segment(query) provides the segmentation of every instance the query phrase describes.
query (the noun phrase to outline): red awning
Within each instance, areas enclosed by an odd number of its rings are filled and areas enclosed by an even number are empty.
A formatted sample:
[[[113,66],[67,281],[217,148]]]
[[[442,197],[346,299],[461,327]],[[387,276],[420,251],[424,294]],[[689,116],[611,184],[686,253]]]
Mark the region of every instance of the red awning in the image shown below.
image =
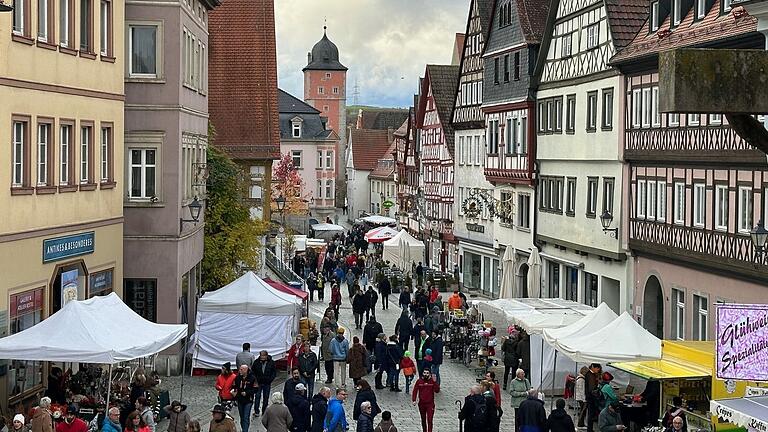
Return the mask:
[[[276,289],[280,291],[285,293],[294,295],[298,297],[303,300],[306,300],[308,296],[307,292],[290,287],[280,282],[273,280],[269,278],[265,278],[264,281],[271,286]]]

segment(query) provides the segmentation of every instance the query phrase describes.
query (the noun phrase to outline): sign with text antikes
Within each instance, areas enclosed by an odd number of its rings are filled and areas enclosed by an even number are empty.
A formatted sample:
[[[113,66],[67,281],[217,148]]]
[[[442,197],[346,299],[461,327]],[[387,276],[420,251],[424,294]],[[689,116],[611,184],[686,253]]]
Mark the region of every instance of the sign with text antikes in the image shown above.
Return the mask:
[[[43,243],[43,263],[51,262],[77,256],[89,254],[94,252],[95,233],[92,231],[79,234],[49,239],[45,239]]]
[[[768,305],[762,304],[747,305],[743,304],[717,304],[716,309],[716,378],[724,380],[768,381]]]

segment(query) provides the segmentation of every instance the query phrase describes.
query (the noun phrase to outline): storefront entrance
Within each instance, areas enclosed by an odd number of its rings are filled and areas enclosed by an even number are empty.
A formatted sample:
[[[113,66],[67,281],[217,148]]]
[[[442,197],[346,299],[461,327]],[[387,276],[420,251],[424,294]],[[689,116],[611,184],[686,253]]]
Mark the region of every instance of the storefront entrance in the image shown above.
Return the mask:
[[[643,327],[655,336],[659,338],[663,337],[664,318],[663,307],[663,295],[660,282],[656,276],[650,276],[646,282],[643,298],[642,321]]]

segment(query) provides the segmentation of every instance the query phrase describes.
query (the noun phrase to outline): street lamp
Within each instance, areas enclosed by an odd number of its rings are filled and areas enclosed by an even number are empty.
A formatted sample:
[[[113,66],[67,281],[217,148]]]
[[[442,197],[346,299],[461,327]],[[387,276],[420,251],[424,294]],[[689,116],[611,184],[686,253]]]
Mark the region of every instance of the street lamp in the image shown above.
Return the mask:
[[[609,228],[613,220],[613,216],[610,211],[606,209],[600,216],[600,221],[603,228],[603,233],[611,233],[612,238],[617,238],[618,232],[618,228]]]
[[[282,195],[279,196],[279,197],[275,199],[275,201],[277,208],[278,212],[283,213],[285,208],[286,202],[286,198]]]
[[[757,253],[761,254],[766,251],[766,243],[768,240],[768,231],[764,226],[762,219],[755,228],[750,232],[750,236],[752,243]]]
[[[183,222],[193,222],[196,224],[199,220],[200,214],[202,209],[202,205],[198,199],[199,198],[195,196],[193,200],[188,206],[190,213],[191,219],[180,218],[180,231],[183,231]]]

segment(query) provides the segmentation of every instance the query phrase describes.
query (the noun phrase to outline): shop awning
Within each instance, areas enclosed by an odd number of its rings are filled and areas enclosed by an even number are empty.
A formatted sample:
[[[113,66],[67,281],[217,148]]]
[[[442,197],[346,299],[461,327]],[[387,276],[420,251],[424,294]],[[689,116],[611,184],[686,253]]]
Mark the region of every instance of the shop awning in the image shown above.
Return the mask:
[[[625,371],[645,379],[654,379],[659,380],[670,379],[699,378],[711,376],[711,370],[707,370],[690,364],[683,364],[682,360],[661,358],[661,360],[632,362],[621,362],[611,363],[612,367]]]
[[[768,396],[759,396],[755,397],[717,400],[710,401],[710,411],[720,419],[752,431],[764,431],[768,430]]]

